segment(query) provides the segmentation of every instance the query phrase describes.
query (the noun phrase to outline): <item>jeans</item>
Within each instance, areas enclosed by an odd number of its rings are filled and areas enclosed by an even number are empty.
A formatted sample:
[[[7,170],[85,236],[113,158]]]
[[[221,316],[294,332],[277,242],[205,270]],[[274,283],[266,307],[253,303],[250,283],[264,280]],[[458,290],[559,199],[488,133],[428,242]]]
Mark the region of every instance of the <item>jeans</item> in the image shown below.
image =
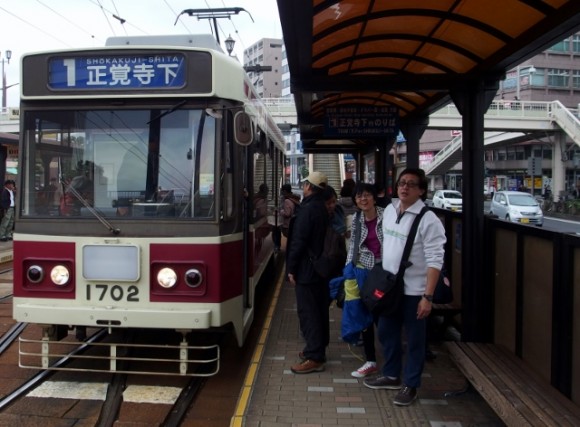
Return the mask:
[[[378,337],[383,349],[385,364],[382,370],[383,376],[398,377],[403,373],[402,378],[404,385],[416,388],[420,387],[425,358],[426,319],[417,319],[417,307],[422,297],[405,295],[399,311],[391,316],[380,316],[378,320]],[[405,367],[403,371],[403,356],[402,333],[404,327],[407,340],[407,354]]]

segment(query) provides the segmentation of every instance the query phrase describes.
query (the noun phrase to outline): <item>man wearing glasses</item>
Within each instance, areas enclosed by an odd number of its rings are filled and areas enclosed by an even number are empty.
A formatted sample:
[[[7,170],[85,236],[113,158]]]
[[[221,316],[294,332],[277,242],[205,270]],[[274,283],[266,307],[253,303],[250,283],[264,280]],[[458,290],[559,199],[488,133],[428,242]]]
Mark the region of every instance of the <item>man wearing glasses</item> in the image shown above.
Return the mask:
[[[378,320],[378,336],[382,346],[385,363],[380,376],[363,381],[368,388],[399,390],[393,401],[395,405],[404,406],[412,404],[417,397],[417,390],[420,386],[425,359],[426,321],[432,309],[432,298],[444,259],[445,230],[441,222],[432,211],[427,211],[421,219],[409,258],[411,264],[404,272],[404,297],[396,313],[387,316],[381,315]],[[383,221],[383,254],[382,263],[383,269],[393,272],[398,271],[404,247],[413,221],[423,208],[426,197],[428,183],[423,169],[404,169],[399,178],[397,184],[397,196],[385,210]],[[406,362],[403,370],[403,356],[402,333],[404,327],[407,339]]]

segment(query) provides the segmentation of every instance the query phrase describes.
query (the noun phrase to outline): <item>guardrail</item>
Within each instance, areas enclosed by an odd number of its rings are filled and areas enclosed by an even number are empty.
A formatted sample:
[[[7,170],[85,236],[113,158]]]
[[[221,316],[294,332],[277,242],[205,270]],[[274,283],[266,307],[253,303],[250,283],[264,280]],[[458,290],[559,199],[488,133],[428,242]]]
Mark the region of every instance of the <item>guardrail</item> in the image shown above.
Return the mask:
[[[554,119],[559,126],[572,138],[577,145],[580,145],[580,120],[578,119],[577,110],[575,114],[558,101],[551,102],[551,114]]]
[[[486,112],[484,117],[499,117],[508,119],[531,118],[550,119],[551,104],[554,102],[526,101],[493,101]],[[461,118],[459,111],[453,103],[448,105],[431,114],[432,117],[438,117]]]

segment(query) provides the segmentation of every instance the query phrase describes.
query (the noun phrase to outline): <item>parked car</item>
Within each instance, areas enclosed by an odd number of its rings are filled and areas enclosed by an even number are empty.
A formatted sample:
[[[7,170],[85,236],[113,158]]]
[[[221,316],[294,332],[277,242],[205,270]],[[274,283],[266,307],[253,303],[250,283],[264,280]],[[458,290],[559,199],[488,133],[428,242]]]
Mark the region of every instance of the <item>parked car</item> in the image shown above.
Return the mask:
[[[490,214],[495,215],[502,219],[513,222],[524,224],[534,224],[541,227],[543,224],[543,213],[537,200],[531,194],[517,191],[499,191],[495,193],[490,206]]]
[[[448,210],[462,212],[462,196],[460,192],[452,190],[437,190],[433,197],[433,206],[436,207],[446,209]]]

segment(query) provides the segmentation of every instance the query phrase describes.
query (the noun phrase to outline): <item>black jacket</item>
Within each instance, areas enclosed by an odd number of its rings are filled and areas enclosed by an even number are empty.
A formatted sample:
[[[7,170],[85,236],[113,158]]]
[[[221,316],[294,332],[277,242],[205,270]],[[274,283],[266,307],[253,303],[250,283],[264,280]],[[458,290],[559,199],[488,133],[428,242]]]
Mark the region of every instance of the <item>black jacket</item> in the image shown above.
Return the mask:
[[[329,222],[329,216],[324,202],[320,194],[314,194],[304,198],[296,214],[292,219],[290,224],[289,239],[287,246],[287,274],[293,274],[297,283],[312,283],[321,281],[322,279],[319,275],[315,273],[311,260],[311,256],[318,257],[322,254],[326,230]]]
[[[1,207],[6,210],[10,208],[11,206],[11,201],[10,192],[8,189],[4,188],[3,189],[0,202]]]

